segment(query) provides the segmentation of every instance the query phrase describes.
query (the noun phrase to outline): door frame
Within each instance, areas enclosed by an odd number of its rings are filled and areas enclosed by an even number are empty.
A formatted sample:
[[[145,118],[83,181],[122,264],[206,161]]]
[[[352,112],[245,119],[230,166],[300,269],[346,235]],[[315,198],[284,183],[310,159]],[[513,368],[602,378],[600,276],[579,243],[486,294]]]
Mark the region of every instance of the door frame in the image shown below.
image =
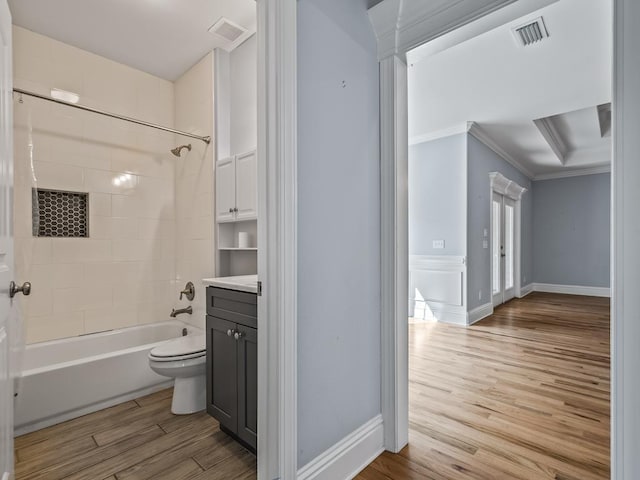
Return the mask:
[[[259,479],[276,478],[271,472],[279,471],[282,478],[295,478],[297,442],[296,433],[296,348],[296,188],[296,0],[257,0],[259,33],[259,132],[261,236],[265,253],[259,259],[259,276],[265,283],[265,295],[259,303],[260,316],[274,319],[273,325],[259,331],[259,340],[270,351],[260,350],[259,410],[275,417],[259,419],[259,448],[271,440],[269,452],[258,457]],[[421,0],[383,0],[368,11],[378,42],[380,66],[381,161],[381,249],[382,296],[381,349],[382,408],[385,449],[396,453],[408,443],[408,330],[406,321],[408,292],[407,147],[407,78],[406,51],[473,22],[476,35],[479,29],[486,31],[553,3],[558,0],[500,0],[492,1],[462,0],[445,9]],[[640,177],[640,162],[633,161],[640,150],[640,90],[635,87],[640,77],[640,62],[631,47],[640,43],[640,32],[635,27],[640,18],[640,4],[633,0],[612,0],[614,7],[614,58],[612,194],[612,397],[612,446],[611,453],[612,479],[631,480],[640,470],[640,458],[635,450],[640,443],[640,419],[633,409],[640,399],[640,382],[633,367],[640,364],[640,351],[635,344],[640,336],[640,295],[624,295],[623,283],[627,282],[633,287],[639,287],[640,250],[635,248],[634,231],[640,230],[640,219],[635,208],[624,208],[625,204],[636,206],[640,201],[640,194],[633,182]],[[278,238],[293,248],[289,252],[277,243]]]
[[[506,0],[473,4],[472,0],[462,0],[443,10],[429,2],[397,0],[384,0],[369,10],[371,21],[377,36],[381,69],[381,99],[382,247],[382,401],[386,449],[396,453],[408,443],[408,354],[406,308],[408,267],[407,244],[408,239],[406,170],[408,161],[405,147],[408,143],[407,112],[406,52],[415,47],[473,22],[475,35],[515,19],[555,2],[540,0]],[[612,0],[614,13],[613,30],[614,41],[613,84],[612,232],[611,393],[611,470],[613,479],[633,479],[640,473],[640,457],[636,454],[640,440],[640,418],[633,409],[640,400],[640,378],[633,374],[640,361],[640,351],[635,345],[640,337],[640,296],[634,293],[640,285],[640,250],[633,247],[638,243],[632,234],[640,229],[640,221],[635,206],[640,200],[640,193],[634,185],[640,177],[640,162],[635,161],[640,147],[640,137],[636,133],[640,123],[640,91],[636,86],[640,78],[640,60],[634,56],[632,46],[640,42],[640,34],[634,26],[640,19],[640,4],[634,0]],[[625,281],[632,294],[624,296]]]
[[[498,172],[492,172],[489,174],[490,184],[489,204],[490,210],[490,237],[489,237],[492,261],[493,259],[493,224],[494,220],[493,213],[493,194],[496,193],[506,198],[513,200],[515,204],[514,209],[514,272],[514,294],[517,299],[521,297],[521,248],[522,243],[521,230],[521,204],[522,196],[526,193],[527,189]],[[493,296],[493,264],[490,269],[489,288],[488,292],[491,292],[491,300],[493,307],[496,307]]]
[[[258,86],[258,277],[262,285],[262,296],[258,296],[258,480],[293,479],[297,477],[297,44],[297,0],[257,0]]]

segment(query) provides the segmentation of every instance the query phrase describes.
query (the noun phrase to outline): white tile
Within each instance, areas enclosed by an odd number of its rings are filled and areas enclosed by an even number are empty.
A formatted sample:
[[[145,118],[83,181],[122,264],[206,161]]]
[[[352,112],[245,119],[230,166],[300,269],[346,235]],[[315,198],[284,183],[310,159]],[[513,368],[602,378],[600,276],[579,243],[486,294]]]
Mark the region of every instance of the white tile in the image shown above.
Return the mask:
[[[31,344],[56,339],[74,337],[84,333],[84,316],[82,312],[74,312],[64,314],[40,316],[31,316],[27,317],[25,322],[26,338],[26,343]]]
[[[90,309],[84,311],[85,319],[85,333],[92,333],[133,326],[137,324],[137,309],[133,307],[126,308],[122,307],[110,307],[106,308]]]
[[[74,191],[84,191],[83,181],[84,173],[83,169],[77,167],[65,165],[61,165],[49,162],[42,162],[36,161],[34,164],[35,176],[38,188],[44,188],[65,190]]]
[[[53,258],[55,262],[66,263],[96,262],[107,261],[111,260],[111,241],[107,240],[80,238],[82,239],[66,238],[56,238],[52,239],[53,245]]]
[[[30,278],[35,290],[41,288],[62,288],[79,287],[84,285],[83,276],[83,266],[80,264],[45,264],[41,265],[33,265],[30,270]]]
[[[133,218],[119,217],[112,217],[112,233],[114,239],[137,239],[139,231],[138,223],[137,219]]]
[[[141,218],[137,220],[139,231],[139,238],[143,239],[160,238],[167,237],[175,235],[175,221],[166,219],[153,219]]]
[[[101,308],[107,308],[113,306],[113,293],[111,285],[103,284],[95,284],[91,285],[87,285],[77,288],[55,289],[53,303],[54,309],[54,313],[59,313]]]
[[[109,217],[91,216],[89,222],[89,234],[90,238],[95,239],[111,239],[113,236],[113,218]]]
[[[52,250],[52,238],[17,238],[14,242],[14,252],[16,264],[27,265],[50,263],[53,261]]]
[[[109,193],[121,195],[131,195],[135,193],[137,185],[138,179],[136,175],[130,173],[114,172],[106,171],[102,170],[86,169],[84,174],[85,187],[88,192]]]
[[[110,194],[96,193],[89,193],[89,211],[90,215],[95,216],[110,217],[112,213],[112,207],[111,203],[112,199]]]
[[[137,261],[143,261],[152,258],[152,256],[147,247],[146,242],[135,239],[117,239],[113,241],[113,259],[118,262]]]
[[[138,196],[112,195],[112,215],[118,217],[136,218],[140,216],[141,208],[141,201]]]
[[[29,297],[24,299],[24,307],[26,315],[51,315],[54,311],[54,297],[53,290],[50,285],[42,285],[36,286],[35,284]]]
[[[176,269],[174,261],[172,259],[157,259],[145,262],[141,264],[141,279],[144,281],[167,280],[173,280],[176,276]]]

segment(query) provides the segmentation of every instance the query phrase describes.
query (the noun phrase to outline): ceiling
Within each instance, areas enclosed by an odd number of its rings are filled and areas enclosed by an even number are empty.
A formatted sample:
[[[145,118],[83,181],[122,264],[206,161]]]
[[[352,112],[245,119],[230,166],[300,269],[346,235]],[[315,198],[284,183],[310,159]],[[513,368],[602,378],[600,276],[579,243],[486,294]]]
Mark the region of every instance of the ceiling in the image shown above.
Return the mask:
[[[612,42],[612,8],[609,0],[561,0],[518,20],[472,37],[462,32],[454,32],[437,44],[420,47],[409,54],[409,127],[411,144],[441,136],[474,121],[471,133],[478,132],[480,137],[533,178],[541,178],[608,165],[610,161],[610,122]],[[518,43],[512,29],[541,16],[542,16],[550,37],[526,47]]]
[[[211,50],[222,45],[222,41],[207,31],[222,16],[255,33],[256,28],[256,9],[255,0],[27,0],[9,0],[14,24],[171,81],[175,80]]]

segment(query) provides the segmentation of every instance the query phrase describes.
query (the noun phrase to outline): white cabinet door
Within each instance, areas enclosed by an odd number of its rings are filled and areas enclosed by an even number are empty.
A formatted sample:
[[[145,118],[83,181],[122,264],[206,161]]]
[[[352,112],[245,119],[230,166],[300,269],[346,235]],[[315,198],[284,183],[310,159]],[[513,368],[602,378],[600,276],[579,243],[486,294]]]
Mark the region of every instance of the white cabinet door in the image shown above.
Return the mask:
[[[235,219],[236,197],[236,166],[235,157],[225,159],[221,160],[216,163],[216,217],[218,222],[232,221]]]
[[[236,220],[247,220],[257,218],[257,162],[256,151],[236,156]]]
[[[15,337],[18,318],[13,303],[8,294],[8,288],[13,276],[13,238],[12,225],[13,161],[12,140],[13,136],[12,61],[12,36],[10,11],[6,0],[0,0],[0,480],[12,479],[14,457],[13,448],[13,395],[14,391],[13,350],[18,346]]]

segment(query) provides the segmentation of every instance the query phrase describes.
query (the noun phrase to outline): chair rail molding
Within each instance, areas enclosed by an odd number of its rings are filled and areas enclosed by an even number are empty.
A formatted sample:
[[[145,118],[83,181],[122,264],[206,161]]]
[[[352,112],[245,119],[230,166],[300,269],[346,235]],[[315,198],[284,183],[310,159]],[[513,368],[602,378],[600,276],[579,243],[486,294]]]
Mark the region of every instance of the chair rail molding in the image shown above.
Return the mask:
[[[409,50],[450,33],[452,45],[469,38],[471,29],[476,36],[535,11],[559,0],[434,0],[427,2],[423,0],[384,0],[369,10],[369,18],[377,38],[380,67],[381,203],[381,336],[382,354],[381,379],[382,411],[385,450],[399,452],[408,442],[408,279],[409,275],[408,234],[408,92],[406,54]]]
[[[271,480],[275,478],[294,479],[297,474],[297,40],[297,0],[257,0],[258,42],[258,161],[258,181],[259,213],[258,231],[259,251],[258,275],[263,285],[263,293],[258,302],[258,341],[261,346],[258,350],[258,480]]]

